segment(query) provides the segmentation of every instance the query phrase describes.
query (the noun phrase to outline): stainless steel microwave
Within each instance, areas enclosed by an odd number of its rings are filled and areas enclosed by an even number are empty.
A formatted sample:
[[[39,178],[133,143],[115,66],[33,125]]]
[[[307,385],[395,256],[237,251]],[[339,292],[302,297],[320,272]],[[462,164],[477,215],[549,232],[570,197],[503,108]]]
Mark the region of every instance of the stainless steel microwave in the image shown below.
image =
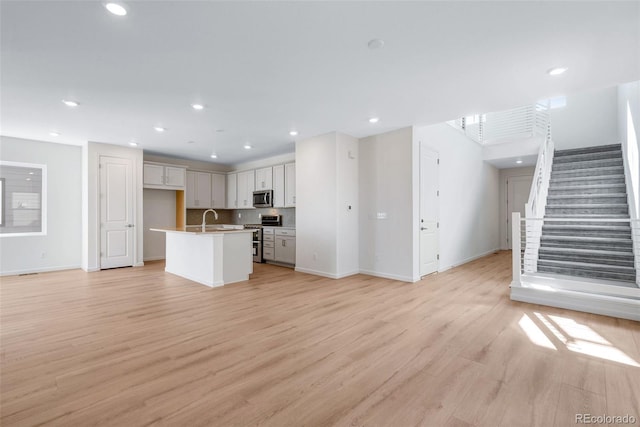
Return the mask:
[[[263,190],[259,191],[253,191],[253,207],[260,208],[269,207],[273,207],[273,190]]]

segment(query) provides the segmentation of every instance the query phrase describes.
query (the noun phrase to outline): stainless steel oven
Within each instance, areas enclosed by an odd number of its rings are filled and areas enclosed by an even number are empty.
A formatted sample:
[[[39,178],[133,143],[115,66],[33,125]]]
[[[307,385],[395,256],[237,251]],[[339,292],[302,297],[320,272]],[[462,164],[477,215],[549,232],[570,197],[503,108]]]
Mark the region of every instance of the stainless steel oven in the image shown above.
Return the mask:
[[[253,261],[259,263],[263,263],[262,248],[262,226],[259,224],[245,224],[244,227],[246,229],[250,229],[253,231],[252,238],[252,249]]]

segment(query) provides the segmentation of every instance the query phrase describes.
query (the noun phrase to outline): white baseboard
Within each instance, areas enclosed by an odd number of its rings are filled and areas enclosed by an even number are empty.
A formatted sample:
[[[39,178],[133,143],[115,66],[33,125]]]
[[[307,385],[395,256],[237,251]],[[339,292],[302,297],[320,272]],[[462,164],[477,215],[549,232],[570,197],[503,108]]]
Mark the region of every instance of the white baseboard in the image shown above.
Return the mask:
[[[140,267],[144,266],[144,261],[140,262],[138,262],[133,265],[133,267]]]
[[[412,283],[416,282],[413,277],[407,276],[403,276],[394,274],[390,274],[371,270],[360,270],[360,273],[376,277],[384,278],[394,280],[402,281]]]
[[[300,272],[313,275],[335,279],[336,279],[340,278],[335,274],[325,272],[316,270],[299,267],[296,266],[295,269],[296,272]]]
[[[78,265],[58,266],[44,267],[32,269],[20,270],[4,271],[0,272],[0,276],[8,276],[24,274],[31,274],[49,272],[65,270],[78,269],[82,268],[79,263]]]
[[[160,255],[162,256],[156,256],[152,257],[144,258],[144,262],[148,261],[152,261],[165,260],[165,255]]]
[[[532,288],[511,284],[511,300],[562,308],[584,312],[604,315],[638,321],[640,321],[640,300],[593,294],[564,290],[549,290]]]

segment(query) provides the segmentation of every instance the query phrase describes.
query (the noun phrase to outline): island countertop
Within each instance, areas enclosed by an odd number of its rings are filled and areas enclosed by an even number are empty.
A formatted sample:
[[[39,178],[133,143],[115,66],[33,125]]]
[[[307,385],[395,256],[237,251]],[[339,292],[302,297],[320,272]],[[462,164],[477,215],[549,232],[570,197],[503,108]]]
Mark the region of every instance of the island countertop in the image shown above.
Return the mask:
[[[148,230],[154,231],[172,233],[203,234],[215,234],[238,233],[253,233],[254,230],[241,228],[243,226],[235,226],[217,225],[208,225],[204,228],[200,225],[191,225],[183,227],[163,227],[151,228]]]

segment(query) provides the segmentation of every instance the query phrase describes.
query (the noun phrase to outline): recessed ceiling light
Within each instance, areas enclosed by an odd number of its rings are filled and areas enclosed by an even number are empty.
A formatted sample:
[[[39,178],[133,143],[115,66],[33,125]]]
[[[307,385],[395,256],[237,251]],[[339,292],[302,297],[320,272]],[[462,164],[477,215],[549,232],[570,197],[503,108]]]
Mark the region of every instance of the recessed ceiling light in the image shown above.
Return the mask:
[[[70,107],[76,107],[80,104],[76,101],[68,100],[63,99],[62,102],[66,105]]]
[[[138,143],[133,141],[129,142],[130,147],[131,146],[135,146],[134,147],[138,145]]]
[[[375,50],[376,49],[380,49],[384,47],[385,42],[381,39],[373,39],[369,41],[367,45],[369,49]]]
[[[31,181],[31,178],[26,178],[26,181]]]
[[[242,147],[246,150],[250,150],[252,147],[251,145],[247,144],[246,144]]]
[[[201,104],[193,104],[191,105],[194,110],[203,110],[204,108],[205,107]]]
[[[122,4],[118,3],[105,3],[105,8],[111,13],[118,16],[124,16],[128,13],[126,9]]]
[[[29,172],[30,175],[34,175],[34,172]]]
[[[49,135],[55,137],[61,136],[60,135],[60,133],[55,131],[51,131],[50,133],[49,131]]]
[[[521,160],[517,160],[516,162],[517,164],[521,164],[524,162]]]
[[[369,119],[369,122],[372,123],[376,123],[380,120],[379,119],[378,117],[373,117]]]
[[[299,133],[295,130],[293,130],[289,132],[289,135],[293,136],[297,136],[298,134]]]
[[[556,67],[548,70],[547,73],[552,76],[555,76],[563,74],[569,68],[565,67]]]
[[[166,128],[158,126],[157,126],[153,128],[155,129],[153,130],[157,130],[156,131],[161,133],[166,131]]]
[[[217,154],[214,153],[213,155],[212,153],[210,157],[214,159],[218,158],[217,157]]]

